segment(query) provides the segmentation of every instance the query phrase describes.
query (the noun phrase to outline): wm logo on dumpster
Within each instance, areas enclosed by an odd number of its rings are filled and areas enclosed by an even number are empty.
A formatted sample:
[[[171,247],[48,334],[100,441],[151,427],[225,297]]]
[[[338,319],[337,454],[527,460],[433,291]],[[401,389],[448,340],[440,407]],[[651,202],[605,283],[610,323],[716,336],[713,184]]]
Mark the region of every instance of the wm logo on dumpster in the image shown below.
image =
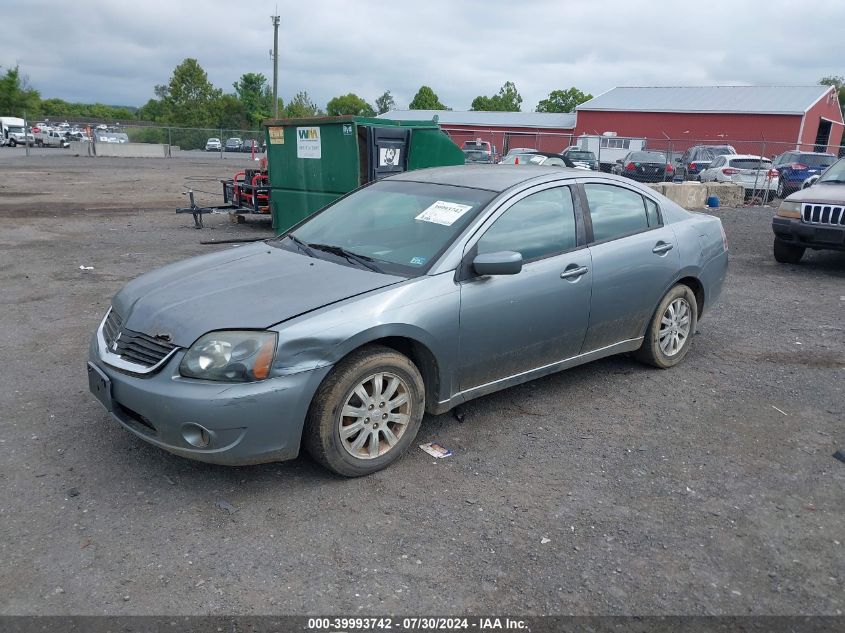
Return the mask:
[[[304,140],[319,140],[319,132],[317,128],[297,128],[299,139]]]

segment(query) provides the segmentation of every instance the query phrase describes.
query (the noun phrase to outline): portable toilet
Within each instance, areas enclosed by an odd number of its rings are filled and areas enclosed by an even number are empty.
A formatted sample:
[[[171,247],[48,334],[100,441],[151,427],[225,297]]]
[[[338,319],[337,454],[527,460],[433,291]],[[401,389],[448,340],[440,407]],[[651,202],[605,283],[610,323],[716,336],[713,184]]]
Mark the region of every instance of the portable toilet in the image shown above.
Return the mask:
[[[271,188],[270,203],[274,230],[279,234],[338,198],[362,185],[395,173],[429,167],[465,164],[464,153],[440,128],[436,121],[397,121],[353,116],[265,120],[269,184]]]

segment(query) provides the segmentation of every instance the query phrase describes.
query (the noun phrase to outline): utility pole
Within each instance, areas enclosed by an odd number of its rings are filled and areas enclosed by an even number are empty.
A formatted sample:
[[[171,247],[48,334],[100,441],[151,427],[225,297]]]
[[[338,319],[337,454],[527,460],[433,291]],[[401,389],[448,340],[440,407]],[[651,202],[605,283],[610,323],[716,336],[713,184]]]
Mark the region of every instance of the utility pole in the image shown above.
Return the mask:
[[[278,119],[279,115],[278,102],[278,30],[280,22],[280,16],[278,15],[271,16],[274,29],[273,67],[273,108],[274,118]]]

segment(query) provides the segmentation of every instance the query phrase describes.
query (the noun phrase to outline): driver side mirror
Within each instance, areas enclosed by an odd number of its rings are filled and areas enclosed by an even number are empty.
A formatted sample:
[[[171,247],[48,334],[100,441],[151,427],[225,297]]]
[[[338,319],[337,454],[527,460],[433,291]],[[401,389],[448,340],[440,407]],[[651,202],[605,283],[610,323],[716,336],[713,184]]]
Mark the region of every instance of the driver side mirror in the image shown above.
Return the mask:
[[[478,275],[510,275],[517,274],[521,271],[523,263],[523,259],[520,253],[512,251],[500,251],[500,252],[480,254],[473,259],[473,268]]]
[[[623,164],[623,160],[622,159],[618,159],[614,162],[617,162],[615,163],[621,165]]]

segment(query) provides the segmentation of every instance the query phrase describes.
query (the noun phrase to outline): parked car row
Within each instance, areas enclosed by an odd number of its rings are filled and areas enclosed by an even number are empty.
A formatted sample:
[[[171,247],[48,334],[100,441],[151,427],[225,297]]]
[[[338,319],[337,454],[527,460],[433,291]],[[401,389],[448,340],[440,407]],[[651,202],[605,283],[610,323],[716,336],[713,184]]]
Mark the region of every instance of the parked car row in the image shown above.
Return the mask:
[[[253,139],[242,139],[238,137],[231,137],[226,140],[222,147],[223,151],[230,152],[261,153],[265,151],[265,145],[257,140]],[[205,151],[221,151],[221,139],[212,137],[207,140],[205,147]]]
[[[661,152],[646,150],[632,151],[623,159],[619,159],[611,169],[612,173],[630,178],[639,182],[651,183],[672,180],[675,174],[675,169],[667,159],[666,155]]]

